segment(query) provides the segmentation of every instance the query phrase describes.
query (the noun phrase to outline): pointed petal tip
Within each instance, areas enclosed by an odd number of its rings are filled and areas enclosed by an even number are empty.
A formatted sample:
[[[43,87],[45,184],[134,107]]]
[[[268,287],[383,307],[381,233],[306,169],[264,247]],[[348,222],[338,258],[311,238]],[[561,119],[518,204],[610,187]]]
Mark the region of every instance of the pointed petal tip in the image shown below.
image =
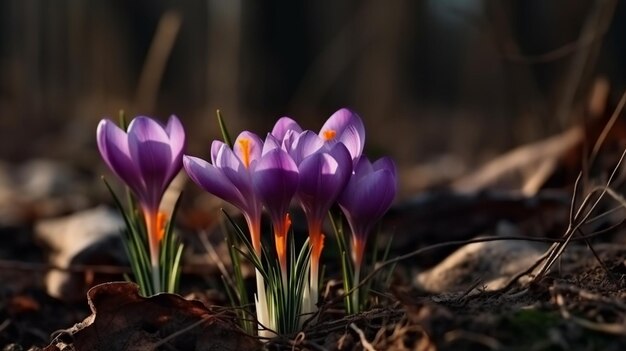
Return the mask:
[[[324,124],[320,130],[319,134],[323,136],[327,136],[327,142],[332,143],[340,142],[346,145],[352,156],[352,159],[356,159],[362,154],[365,141],[365,127],[362,120],[358,114],[347,108],[342,108],[331,115]]]
[[[397,167],[395,163],[391,157],[385,156],[384,156],[374,162],[372,165],[373,170],[377,170],[384,169],[389,170],[395,178],[397,175]]]
[[[291,118],[287,116],[282,116],[284,117],[279,118],[272,129],[271,134],[279,140],[284,140],[285,136],[288,131],[293,131],[298,133],[302,132],[302,128],[300,126],[296,121]]]
[[[237,137],[233,146],[233,151],[237,157],[244,165],[247,168],[251,167],[253,163],[261,157],[263,148],[263,142],[261,138],[257,135],[249,131],[243,131]]]
[[[128,127],[129,142],[133,143],[134,142],[155,141],[169,144],[170,138],[164,127],[158,122],[150,117],[142,116],[138,116],[131,121]]]
[[[186,137],[185,132],[183,126],[181,122],[175,115],[171,115],[169,119],[165,128],[165,131],[169,138],[169,143],[172,149],[172,161],[177,163],[179,162],[185,147],[186,141]]]

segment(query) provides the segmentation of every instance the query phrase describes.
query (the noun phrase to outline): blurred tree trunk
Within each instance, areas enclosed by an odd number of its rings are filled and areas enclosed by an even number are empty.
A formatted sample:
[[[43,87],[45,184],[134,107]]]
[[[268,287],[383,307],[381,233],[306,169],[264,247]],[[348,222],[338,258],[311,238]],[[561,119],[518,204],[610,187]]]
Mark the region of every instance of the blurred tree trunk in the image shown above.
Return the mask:
[[[231,125],[243,125],[240,107],[240,85],[239,87],[241,28],[242,2],[238,0],[225,1],[221,0],[207,0],[207,17],[208,33],[207,52],[207,91],[208,115],[213,117],[216,109],[221,109]]]
[[[392,117],[400,104],[400,99],[404,97],[404,93],[399,91],[400,61],[401,45],[405,40],[408,1],[395,1],[387,3],[384,7],[385,11],[381,11],[378,1],[370,0],[362,5],[367,7],[367,14],[358,33],[362,38],[358,40],[364,44],[364,49],[358,53],[357,70],[355,86],[355,102],[359,110],[366,111],[365,116],[378,119],[383,118],[387,119]]]

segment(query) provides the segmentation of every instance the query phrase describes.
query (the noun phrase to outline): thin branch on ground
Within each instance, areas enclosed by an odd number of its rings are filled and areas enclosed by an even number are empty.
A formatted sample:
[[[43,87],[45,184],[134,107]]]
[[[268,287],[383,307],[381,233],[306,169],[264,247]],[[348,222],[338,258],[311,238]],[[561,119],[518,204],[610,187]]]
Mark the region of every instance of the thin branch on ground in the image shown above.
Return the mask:
[[[349,327],[356,332],[359,337],[361,344],[364,349],[364,350],[371,351],[376,351],[375,349],[367,339],[364,332],[353,323],[350,323]]]
[[[555,302],[558,307],[563,318],[569,320],[586,329],[614,335],[626,336],[626,325],[619,323],[604,323],[593,321],[583,318],[571,314],[565,303],[565,297],[553,286],[551,290],[554,296]]]

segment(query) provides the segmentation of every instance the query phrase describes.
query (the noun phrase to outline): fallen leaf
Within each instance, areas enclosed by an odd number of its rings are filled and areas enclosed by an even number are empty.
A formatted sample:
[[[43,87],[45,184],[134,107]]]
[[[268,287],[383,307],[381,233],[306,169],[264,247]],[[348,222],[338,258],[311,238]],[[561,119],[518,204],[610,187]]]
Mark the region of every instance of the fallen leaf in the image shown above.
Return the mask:
[[[167,344],[167,350],[253,350],[260,349],[260,343],[237,327],[232,317],[209,309],[199,301],[187,300],[178,295],[162,293],[148,298],[140,296],[137,285],[126,282],[114,282],[99,285],[89,290],[87,295],[92,314],[82,322],[63,332],[43,351],[64,350],[132,350],[139,351],[156,350]]]

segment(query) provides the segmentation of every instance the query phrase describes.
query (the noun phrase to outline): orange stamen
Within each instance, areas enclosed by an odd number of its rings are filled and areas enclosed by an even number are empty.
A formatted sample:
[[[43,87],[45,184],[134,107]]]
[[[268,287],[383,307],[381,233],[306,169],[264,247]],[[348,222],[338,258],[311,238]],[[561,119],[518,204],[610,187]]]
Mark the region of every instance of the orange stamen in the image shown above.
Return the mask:
[[[276,243],[275,244],[278,257],[281,266],[285,265],[286,266],[284,263],[286,258],[286,236],[276,236],[275,239],[276,239]]]
[[[250,163],[251,149],[251,145],[250,139],[244,138],[238,141],[242,152],[242,161],[245,167],[249,168]]]
[[[312,311],[316,309],[315,306],[317,304],[319,296],[319,267],[320,259],[324,243],[324,235],[321,230],[322,220],[308,218],[309,242],[311,250],[310,263],[310,298],[312,303],[309,307]]]
[[[156,220],[156,230],[155,234],[157,239],[157,243],[161,241],[165,235],[165,229],[167,221],[167,216],[164,212],[160,211],[157,213]]]
[[[165,228],[167,221],[167,214],[159,210],[156,214],[152,213],[145,213],[148,235],[153,239],[154,243],[158,245],[165,235]]]
[[[353,239],[353,249],[352,251],[353,261],[356,267],[360,267],[361,263],[362,263],[365,249],[365,241],[360,239]]]
[[[320,232],[317,232],[319,233],[309,235],[311,248],[311,260],[313,264],[318,264],[321,256],[322,248],[323,250],[325,236]]]
[[[276,251],[280,262],[282,266],[286,267],[287,234],[292,222],[288,213],[285,216],[283,223],[279,223],[275,228],[275,241]]]
[[[160,243],[163,238],[165,234],[165,226],[167,222],[167,216],[164,212],[158,211],[144,210],[144,214],[148,239],[150,250],[150,254],[151,260],[154,265],[158,264]]]
[[[334,139],[335,138],[337,133],[336,132],[335,130],[329,129],[330,130],[323,131],[322,136],[325,141],[329,141]]]

